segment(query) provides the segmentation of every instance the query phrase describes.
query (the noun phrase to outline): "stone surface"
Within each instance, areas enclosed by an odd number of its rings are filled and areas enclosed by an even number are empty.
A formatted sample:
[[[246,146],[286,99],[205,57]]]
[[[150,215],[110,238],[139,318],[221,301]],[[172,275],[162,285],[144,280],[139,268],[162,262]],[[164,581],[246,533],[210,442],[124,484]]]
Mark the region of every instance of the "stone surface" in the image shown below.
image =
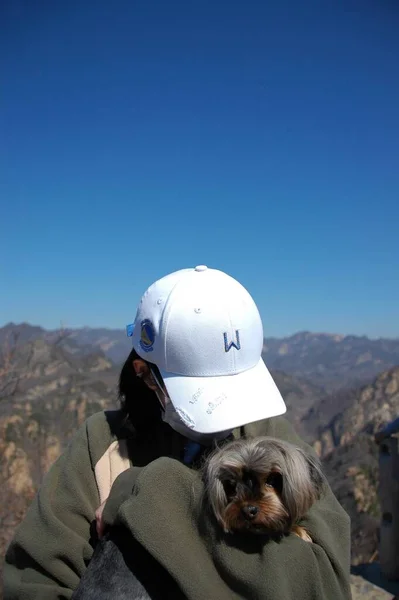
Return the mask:
[[[374,585],[360,576],[356,575],[351,575],[351,580],[352,600],[392,600],[393,595],[385,590]]]

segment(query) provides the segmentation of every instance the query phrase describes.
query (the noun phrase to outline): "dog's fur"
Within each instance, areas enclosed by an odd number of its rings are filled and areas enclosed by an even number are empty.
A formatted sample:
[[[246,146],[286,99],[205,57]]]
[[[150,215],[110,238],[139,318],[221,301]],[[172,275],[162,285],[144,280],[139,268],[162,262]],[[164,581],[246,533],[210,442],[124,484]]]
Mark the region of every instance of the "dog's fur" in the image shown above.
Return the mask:
[[[319,461],[315,456],[288,442],[268,437],[258,437],[251,439],[241,439],[230,442],[215,451],[208,459],[203,468],[203,475],[205,486],[205,499],[225,533],[233,532],[264,534],[273,537],[279,537],[293,532],[307,542],[312,541],[308,532],[298,523],[322,493],[324,478]]]

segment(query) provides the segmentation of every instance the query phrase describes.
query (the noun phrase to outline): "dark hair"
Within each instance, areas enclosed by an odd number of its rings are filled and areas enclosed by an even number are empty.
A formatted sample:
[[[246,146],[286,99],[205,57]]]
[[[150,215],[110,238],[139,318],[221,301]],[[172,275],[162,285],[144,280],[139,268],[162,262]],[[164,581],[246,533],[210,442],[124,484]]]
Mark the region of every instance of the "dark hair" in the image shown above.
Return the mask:
[[[137,376],[133,366],[133,362],[136,358],[142,360],[134,349],[130,353],[123,366],[119,378],[118,394],[121,404],[121,408],[130,423],[136,431],[142,431],[146,429],[154,423],[161,421],[161,407],[158,399],[155,393]],[[157,367],[150,362],[146,361],[149,366],[155,373],[160,382],[162,382],[161,376]]]

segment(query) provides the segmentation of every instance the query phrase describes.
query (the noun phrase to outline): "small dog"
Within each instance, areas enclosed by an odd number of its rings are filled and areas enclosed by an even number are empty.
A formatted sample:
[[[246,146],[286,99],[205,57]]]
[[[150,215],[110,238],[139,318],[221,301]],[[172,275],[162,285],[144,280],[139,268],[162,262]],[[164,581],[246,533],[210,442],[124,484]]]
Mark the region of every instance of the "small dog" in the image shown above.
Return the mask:
[[[251,439],[241,439],[227,443],[209,456],[203,468],[203,475],[205,487],[205,500],[212,510],[217,520],[227,534],[235,532],[265,534],[274,539],[293,533],[308,542],[312,542],[310,535],[298,522],[308,511],[314,502],[320,498],[325,480],[318,459],[305,451],[288,442],[268,437],[258,437]]]

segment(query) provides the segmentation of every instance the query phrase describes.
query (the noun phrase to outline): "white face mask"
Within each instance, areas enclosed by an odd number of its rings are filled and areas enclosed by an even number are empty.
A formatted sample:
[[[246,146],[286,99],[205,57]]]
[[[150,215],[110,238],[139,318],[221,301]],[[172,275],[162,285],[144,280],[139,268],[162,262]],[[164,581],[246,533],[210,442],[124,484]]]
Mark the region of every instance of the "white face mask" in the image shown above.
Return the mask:
[[[171,401],[169,401],[164,409],[162,416],[163,421],[170,425],[174,430],[183,436],[193,441],[205,446],[211,445],[213,442],[222,440],[230,436],[231,430],[207,434],[196,432],[186,425],[179,416]]]
[[[162,416],[163,421],[178,433],[187,438],[204,446],[212,445],[212,443],[226,439],[231,434],[232,430],[207,434],[196,432],[184,423],[178,414],[172,402],[164,390],[154,372],[151,371],[158,388],[155,392],[163,409]]]

